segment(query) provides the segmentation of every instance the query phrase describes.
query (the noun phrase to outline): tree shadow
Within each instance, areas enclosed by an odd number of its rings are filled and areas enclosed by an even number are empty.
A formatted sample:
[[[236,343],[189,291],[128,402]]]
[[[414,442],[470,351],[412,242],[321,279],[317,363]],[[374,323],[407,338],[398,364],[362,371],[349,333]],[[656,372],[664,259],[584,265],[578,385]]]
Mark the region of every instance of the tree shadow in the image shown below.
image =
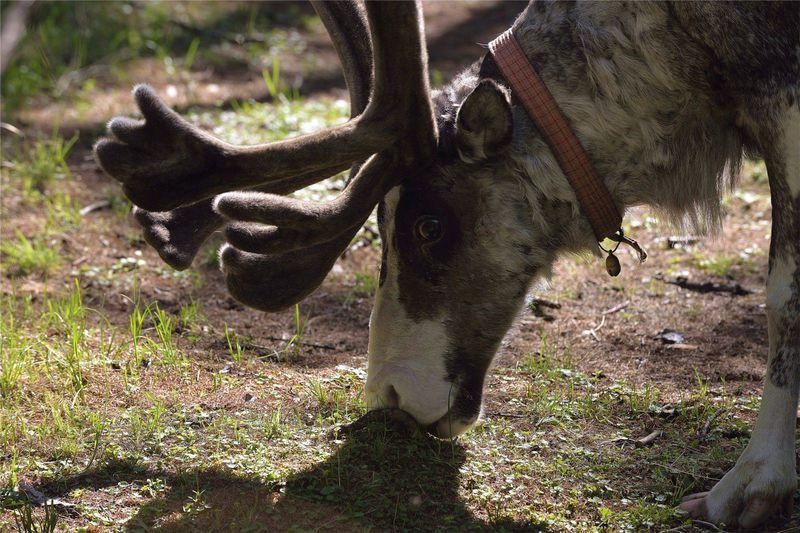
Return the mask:
[[[124,482],[141,485],[151,480],[161,480],[164,489],[137,509],[125,526],[126,531],[157,530],[181,531],[192,530],[214,531],[354,530],[372,529],[387,530],[546,531],[546,525],[525,521],[516,521],[505,517],[484,519],[476,516],[459,496],[460,470],[466,460],[466,450],[461,444],[419,435],[410,436],[389,421],[377,419],[339,441],[339,450],[322,462],[298,469],[281,482],[237,473],[217,467],[176,472],[151,468],[135,462],[116,461],[71,478],[53,480],[41,489],[49,496],[60,496],[76,489],[100,489]]]

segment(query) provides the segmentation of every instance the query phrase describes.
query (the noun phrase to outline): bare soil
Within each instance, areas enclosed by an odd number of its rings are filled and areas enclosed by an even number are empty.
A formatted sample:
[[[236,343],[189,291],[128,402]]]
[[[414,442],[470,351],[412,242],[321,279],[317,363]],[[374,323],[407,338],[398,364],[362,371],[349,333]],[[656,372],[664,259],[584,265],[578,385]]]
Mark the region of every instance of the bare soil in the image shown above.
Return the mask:
[[[521,385],[506,376],[545,341],[583,373],[598,376],[602,383],[622,381],[639,388],[651,383],[662,391],[664,402],[679,402],[702,381],[720,393],[748,395],[761,391],[768,342],[764,307],[770,212],[768,188],[761,174],[747,167],[738,194],[727,198],[723,230],[715,237],[689,235],[691,244],[670,245],[669,238],[687,236],[656,221],[645,207],[636,209],[625,218],[631,233],[650,254],[641,266],[632,253],[621,250],[622,275],[609,279],[600,257],[562,258],[548,287],[536,291],[533,306],[526,309],[504,342],[487,381],[485,410],[489,418],[515,411],[509,403]],[[174,313],[193,299],[206,319],[202,334],[180,339],[197,379],[159,377],[141,385],[168,399],[213,410],[265,410],[309,401],[300,394],[309,379],[335,378],[339,366],[365,369],[371,296],[354,291],[357,274],[376,273],[381,258],[372,245],[354,247],[341,258],[321,288],[299,305],[308,326],[293,357],[277,360],[269,355],[281,351],[295,330],[294,311],[266,314],[245,308],[227,295],[220,271],[197,260],[191,275],[173,275],[143,241],[134,220],[105,207],[86,214],[81,228],[66,230],[49,244],[60,251],[66,265],[47,279],[34,275],[0,280],[2,294],[30,295],[36,301],[45,293],[63,293],[77,280],[87,303],[113,325],[126,330],[136,283],[142,301]],[[99,171],[88,149],[100,126],[114,114],[133,110],[127,87],[97,87],[91,110],[78,113],[62,102],[46,102],[21,114],[18,124],[28,131],[50,131],[57,117],[63,132],[82,131],[79,145],[70,156],[71,180],[63,185],[77,203],[86,206],[120,193],[117,185]],[[246,514],[268,530],[307,529],[361,530],[366,526],[361,519],[342,515],[333,504],[285,498],[271,487],[217,475],[206,478],[207,504],[234,517]],[[483,54],[479,46],[506,28],[520,9],[520,4],[479,2],[459,3],[432,2],[425,5],[432,68],[446,78]],[[219,72],[197,72],[173,80],[144,60],[131,65],[131,77],[146,79],[179,108],[225,105],[230,99],[269,99],[257,77],[240,75],[221,79]],[[182,522],[181,500],[163,495],[149,502],[110,496],[89,483],[82,501],[103,509],[113,518],[121,509],[137,507],[136,518],[144,528],[193,529],[198,524]],[[321,30],[304,35],[318,67],[310,75],[299,58],[285,60],[286,76],[305,74],[314,93],[344,95],[333,52]],[[17,231],[30,236],[40,231],[48,214],[31,210],[22,197],[7,190],[2,199],[2,239],[11,239]],[[123,378],[113,366],[107,366],[88,383],[87,402],[100,412],[123,405]],[[109,272],[125,258],[145,261],[125,275],[108,280],[73,273],[86,264]],[[246,352],[264,359],[232,367],[224,332],[226,327],[243,339]],[[239,377],[234,387],[211,392],[213,377],[228,368]],[[669,344],[658,336],[667,328],[681,333],[683,341]],[[65,480],[52,486],[71,487],[84,482]],[[67,526],[83,523],[65,516]],[[211,523],[203,526],[213,530],[224,526]]]

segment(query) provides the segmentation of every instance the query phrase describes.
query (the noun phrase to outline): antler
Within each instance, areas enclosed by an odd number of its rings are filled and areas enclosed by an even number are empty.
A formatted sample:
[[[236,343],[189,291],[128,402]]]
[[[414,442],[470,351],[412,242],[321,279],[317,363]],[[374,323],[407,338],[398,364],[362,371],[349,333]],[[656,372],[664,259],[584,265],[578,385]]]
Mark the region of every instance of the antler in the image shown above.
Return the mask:
[[[369,103],[362,114],[345,124],[292,139],[254,146],[235,146],[221,141],[191,125],[168,107],[146,86],[138,86],[134,93],[145,122],[121,119],[113,119],[108,126],[115,138],[100,140],[94,148],[102,168],[123,184],[123,190],[133,203],[148,210],[163,211],[211,197],[220,193],[254,186],[264,183],[296,179],[300,175],[318,171],[326,172],[364,158],[391,145],[405,132],[412,118],[395,111],[408,109],[410,95],[405,83],[389,79],[389,72],[404,76],[417,67],[419,34],[403,35],[403,31],[395,32],[408,19],[416,21],[416,5],[411,9],[396,7],[381,9],[368,6],[368,16],[380,23],[372,31],[375,54],[375,86]],[[380,47],[375,40],[388,37],[391,32],[393,42],[383,41]]]
[[[374,205],[364,205],[360,215],[355,215],[358,219],[343,231],[334,231],[335,236],[329,240],[316,239],[313,230],[303,234],[308,240],[303,247],[288,250],[282,253],[259,254],[240,249],[237,243],[228,242],[220,249],[220,260],[230,294],[243,303],[251,307],[265,311],[277,311],[298,303],[318,287],[331,269],[335,261],[350,244],[355,234],[368,217]],[[370,159],[360,172],[359,176],[388,176],[387,181],[395,179],[392,154],[380,154]],[[254,249],[269,248],[273,242],[270,238],[265,245],[259,244],[259,232],[266,228],[258,224],[236,224],[243,232],[254,231],[254,235],[249,242]],[[348,224],[341,220],[339,224]]]
[[[364,166],[341,196],[329,204],[315,204],[262,193],[234,193],[215,200],[220,213],[271,224],[274,229],[236,224],[231,234],[247,230],[257,237],[235,243],[270,255],[254,254],[227,244],[219,254],[230,292],[241,301],[258,309],[275,310],[297,302],[317,287],[381,197],[403,175],[431,160],[436,146],[436,132],[430,100],[421,8],[417,2],[368,2],[367,9],[374,54],[374,79],[369,102],[362,114],[344,125],[290,140],[251,147],[234,147],[191,126],[168,108],[147,88],[138,88],[135,95],[145,119],[143,123],[117,118],[109,126],[114,138],[98,142],[95,152],[103,168],[123,183],[124,192],[137,204],[148,209],[167,209],[221,193],[267,182],[273,192],[307,184],[317,171],[322,175],[379,152]]]
[[[374,106],[379,94],[391,95],[392,109],[400,126],[400,135],[393,146],[370,159],[343,193],[332,202],[320,204],[255,192],[241,192],[224,194],[216,198],[216,210],[235,220],[254,221],[271,226],[248,223],[234,223],[227,231],[229,243],[222,247],[220,257],[229,292],[245,304],[267,311],[278,310],[298,302],[317,287],[377,203],[401,175],[417,171],[432,159],[436,144],[436,132],[429,92],[426,55],[421,9],[418,3],[396,2],[367,2],[375,61],[375,83],[368,111]],[[383,86],[394,76],[394,89]]]
[[[362,113],[368,102],[371,87],[372,65],[372,50],[368,26],[363,6],[357,2],[325,2],[313,0],[312,4],[330,35],[341,62],[350,98],[351,118],[356,117]],[[188,268],[205,240],[223,225],[225,219],[213,210],[213,199],[209,199],[164,212],[151,212],[135,206],[133,212],[136,219],[143,228],[144,238],[159,254],[166,263],[179,270]],[[347,168],[344,166],[301,175],[288,181],[270,183],[260,186],[256,190],[277,194],[287,194],[328,177]],[[351,177],[357,172],[358,165],[351,168]]]

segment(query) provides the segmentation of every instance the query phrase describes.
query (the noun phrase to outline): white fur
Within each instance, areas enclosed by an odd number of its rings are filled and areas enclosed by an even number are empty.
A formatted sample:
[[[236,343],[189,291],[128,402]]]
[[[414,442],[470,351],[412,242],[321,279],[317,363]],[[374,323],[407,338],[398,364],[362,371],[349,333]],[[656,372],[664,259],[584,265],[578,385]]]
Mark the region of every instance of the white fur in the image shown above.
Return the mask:
[[[792,494],[797,486],[797,477],[795,469],[795,433],[798,399],[798,383],[791,383],[787,386],[779,387],[766,378],[759,415],[748,445],[733,468],[716,484],[706,498],[707,518],[714,522],[730,520],[730,510],[739,502],[746,502],[772,495],[776,497]],[[785,313],[792,294],[792,278],[798,266],[789,253],[773,259],[767,286],[767,311],[771,338],[779,318]],[[786,116],[783,126],[783,159],[786,165],[786,176],[792,196],[796,196],[800,191],[800,113],[794,107]],[[770,359],[774,356],[774,345],[770,351]]]
[[[409,413],[421,424],[427,425],[437,421],[448,412],[452,384],[446,380],[444,355],[449,345],[443,319],[416,321],[409,318],[399,300],[397,253],[389,252],[385,266],[387,270],[385,282],[377,293],[370,320],[368,370],[366,396],[369,407],[376,408],[389,406],[398,407]],[[387,241],[391,242],[391,235],[394,230],[393,214],[399,198],[399,188],[394,188],[386,197],[386,219],[384,223]],[[393,387],[399,399],[399,404],[393,405],[389,387]]]
[[[742,513],[747,507],[747,503],[760,498],[777,498],[792,494],[797,486],[797,477],[795,471],[795,430],[797,411],[797,384],[784,387],[775,386],[770,379],[766,379],[759,416],[747,447],[731,470],[717,483],[706,497],[707,518],[713,522],[729,521],[737,519],[736,513]],[[795,266],[793,260],[776,260],[773,265],[768,284],[768,319],[774,323],[775,317],[784,310],[791,294],[789,285]]]
[[[795,470],[794,430],[795,426],[797,398],[791,387],[780,388],[766,381],[760,414],[748,446],[739,458],[736,464],[715,486],[706,499],[708,514],[707,518],[714,522],[729,520],[728,511],[729,507],[740,501],[747,501],[754,496],[761,497],[772,495],[776,496],[792,494],[797,486],[797,478]]]
[[[789,109],[784,117],[783,124],[783,138],[785,145],[782,147],[786,166],[786,176],[791,195],[796,198],[800,193],[800,106],[796,106]]]
[[[793,272],[796,270],[797,266],[791,257],[786,256],[777,259],[773,262],[767,284],[767,306],[768,312],[781,312],[786,306],[792,292],[791,284]]]

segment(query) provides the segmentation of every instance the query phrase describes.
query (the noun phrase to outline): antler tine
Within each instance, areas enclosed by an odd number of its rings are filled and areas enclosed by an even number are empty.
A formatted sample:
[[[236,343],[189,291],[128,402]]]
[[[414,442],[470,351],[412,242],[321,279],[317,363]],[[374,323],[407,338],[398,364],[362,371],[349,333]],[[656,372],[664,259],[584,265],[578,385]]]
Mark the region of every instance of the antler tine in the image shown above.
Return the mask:
[[[255,193],[247,193],[237,202],[240,193],[225,194],[217,198],[217,207],[223,214],[251,216],[261,221],[272,218],[294,223],[274,227],[255,224],[236,224],[228,229],[229,244],[224,245],[219,254],[229,292],[236,298],[249,306],[266,311],[276,311],[297,303],[317,288],[376,204],[401,173],[407,172],[413,166],[424,166],[433,154],[436,142],[436,129],[429,94],[426,53],[420,6],[416,3],[367,3],[376,58],[402,50],[385,50],[382,46],[391,47],[390,35],[395,32],[406,37],[403,50],[405,57],[383,62],[376,59],[376,86],[391,72],[402,72],[404,77],[395,81],[398,85],[394,91],[384,94],[388,101],[394,101],[406,116],[413,119],[415,129],[407,125],[398,143],[391,149],[378,154],[368,161],[341,196],[329,204],[317,204]],[[261,206],[268,211],[265,218],[258,213]]]
[[[362,223],[372,209],[395,182],[400,172],[413,171],[412,167],[424,166],[431,158],[436,144],[436,130],[430,101],[423,24],[419,5],[406,3],[368,3],[367,8],[370,19],[375,56],[384,59],[375,63],[376,90],[381,79],[386,80],[389,72],[403,72],[405,77],[379,93],[383,101],[375,97],[368,106],[391,106],[414,119],[414,130],[408,128],[395,149],[370,160],[343,193],[333,201],[321,204],[254,192],[240,192],[221,195],[216,199],[216,210],[231,219],[275,226],[269,227],[240,224],[230,225],[226,233],[229,243],[245,251],[256,253],[280,253],[328,241]],[[406,34],[404,54],[395,53],[390,35]]]
[[[368,102],[372,83],[372,47],[364,4],[356,1],[336,2],[311,1],[331,38],[341,63],[350,98],[350,115],[352,119],[363,112]],[[213,210],[213,198],[164,212],[150,212],[135,206],[133,214],[144,230],[145,240],[154,247],[164,261],[175,269],[182,270],[188,268],[205,240],[223,225],[225,219]],[[347,168],[348,162],[338,166],[260,185],[256,190],[277,194],[287,194],[333,175]],[[356,175],[360,162],[351,168],[351,177]]]
[[[167,210],[224,192],[256,186],[262,183],[277,181],[354,162],[386,148],[398,140],[409,126],[412,118],[406,111],[410,108],[405,83],[400,83],[399,76],[415,75],[409,70],[417,68],[421,41],[419,30],[410,32],[394,31],[399,27],[413,27],[419,15],[419,7],[402,2],[367,6],[374,51],[375,82],[369,104],[361,115],[345,124],[292,139],[256,146],[234,146],[216,139],[192,126],[162,103],[149,88],[140,86],[134,93],[145,120],[144,124],[112,121],[110,126],[117,139],[100,141],[95,148],[100,165],[123,184],[124,191],[136,205],[154,211]],[[170,161],[170,153],[177,151],[185,155],[177,161]]]
[[[371,38],[363,5],[357,1],[345,2],[333,2],[318,0],[310,0],[312,5],[323,23],[337,52],[344,73],[349,94],[351,109],[351,116],[357,116],[365,109],[368,103],[372,86],[373,54]]]

